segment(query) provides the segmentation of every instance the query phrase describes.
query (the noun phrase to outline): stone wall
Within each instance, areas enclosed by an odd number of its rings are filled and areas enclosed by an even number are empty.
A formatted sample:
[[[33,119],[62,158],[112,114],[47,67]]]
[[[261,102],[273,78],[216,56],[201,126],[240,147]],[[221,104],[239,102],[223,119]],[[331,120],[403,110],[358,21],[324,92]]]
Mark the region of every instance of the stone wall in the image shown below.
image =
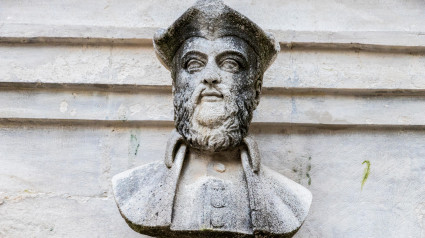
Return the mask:
[[[121,218],[111,195],[110,179],[114,175],[129,168],[162,159],[167,138],[173,126],[170,75],[155,57],[151,39],[157,28],[168,26],[193,3],[161,0],[81,1],[6,1],[0,2],[0,237],[142,237],[130,229]],[[264,163],[309,188],[314,195],[310,215],[296,237],[425,237],[425,2],[420,0],[331,1],[227,0],[228,4],[274,34],[281,44],[282,50],[275,63],[265,75],[262,99],[254,117],[251,133],[258,142]],[[366,160],[370,162],[369,176],[365,179],[365,174]]]

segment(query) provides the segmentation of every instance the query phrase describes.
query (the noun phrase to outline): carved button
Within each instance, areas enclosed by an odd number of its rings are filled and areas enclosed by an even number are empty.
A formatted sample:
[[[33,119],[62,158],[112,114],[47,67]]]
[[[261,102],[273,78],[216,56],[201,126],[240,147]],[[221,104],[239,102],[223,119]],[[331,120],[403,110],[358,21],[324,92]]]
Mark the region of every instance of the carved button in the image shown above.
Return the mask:
[[[223,212],[221,212],[217,211],[213,213],[211,217],[211,225],[215,228],[220,228],[224,226],[225,225],[224,216]]]
[[[224,164],[220,163],[215,163],[214,165],[214,169],[218,172],[222,173],[225,172],[226,168]]]
[[[214,196],[211,200],[211,205],[216,208],[221,208],[226,206],[226,201],[225,203],[224,199],[216,197],[215,199]]]
[[[223,182],[219,181],[215,181],[212,185],[211,194],[211,205],[216,208],[221,208],[226,206],[226,195],[225,186]]]

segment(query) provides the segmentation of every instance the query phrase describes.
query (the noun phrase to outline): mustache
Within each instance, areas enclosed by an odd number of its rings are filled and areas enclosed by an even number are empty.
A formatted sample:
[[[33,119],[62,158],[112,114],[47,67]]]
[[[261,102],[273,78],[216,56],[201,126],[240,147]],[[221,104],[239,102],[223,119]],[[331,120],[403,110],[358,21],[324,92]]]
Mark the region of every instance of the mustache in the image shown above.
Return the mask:
[[[202,84],[197,87],[194,90],[191,95],[190,100],[193,105],[195,105],[199,104],[202,97],[205,96],[211,96],[224,97],[222,98],[228,97],[228,96],[230,92],[226,87],[224,87],[217,85],[213,86],[209,86],[203,85]]]

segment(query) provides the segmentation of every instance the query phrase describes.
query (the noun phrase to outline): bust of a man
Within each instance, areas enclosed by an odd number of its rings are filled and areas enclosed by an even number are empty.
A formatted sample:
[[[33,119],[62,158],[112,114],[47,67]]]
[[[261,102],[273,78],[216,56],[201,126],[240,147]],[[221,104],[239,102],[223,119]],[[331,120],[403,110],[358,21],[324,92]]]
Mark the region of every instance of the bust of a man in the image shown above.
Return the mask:
[[[145,165],[116,175],[112,180],[115,199],[121,214],[131,228],[140,233],[158,237],[172,236],[177,237],[290,237],[299,229],[306,217],[312,200],[312,195],[307,189],[282,175],[262,165],[259,150],[254,140],[248,134],[249,125],[260,98],[263,74],[274,59],[280,47],[272,37],[247,18],[227,6],[221,1],[204,1],[198,2],[190,8],[166,30],[161,30],[154,36],[154,44],[156,52],[162,62],[171,72],[173,83],[175,129],[172,133],[165,149],[165,160]]]

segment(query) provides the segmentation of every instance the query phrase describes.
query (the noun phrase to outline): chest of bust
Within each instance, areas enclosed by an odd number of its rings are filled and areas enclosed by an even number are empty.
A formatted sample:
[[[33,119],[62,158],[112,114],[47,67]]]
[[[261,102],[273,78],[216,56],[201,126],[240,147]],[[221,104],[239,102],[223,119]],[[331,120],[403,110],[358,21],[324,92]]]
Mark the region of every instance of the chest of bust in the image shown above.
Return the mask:
[[[177,188],[175,200],[173,209],[172,230],[189,230],[198,231],[207,229],[212,230],[240,232],[248,234],[252,233],[252,229],[248,195],[248,190],[242,167],[238,161],[202,160],[204,159],[192,160],[188,159],[183,168]]]

